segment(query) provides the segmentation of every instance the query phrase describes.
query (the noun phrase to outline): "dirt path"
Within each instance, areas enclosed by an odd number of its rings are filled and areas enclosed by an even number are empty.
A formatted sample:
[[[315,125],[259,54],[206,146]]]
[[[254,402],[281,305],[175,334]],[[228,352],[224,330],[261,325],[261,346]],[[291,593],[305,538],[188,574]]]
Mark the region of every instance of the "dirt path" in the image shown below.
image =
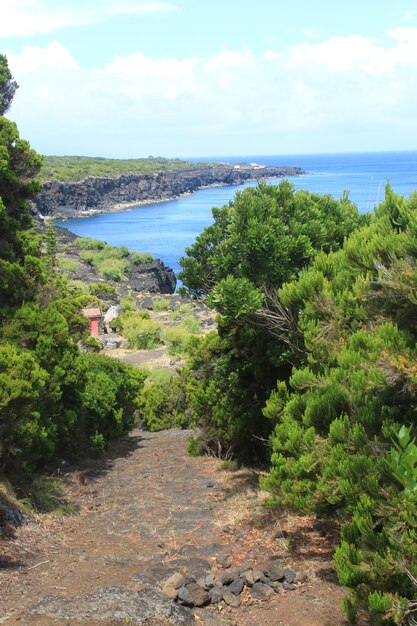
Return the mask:
[[[331,553],[335,535],[325,524],[311,519],[263,514],[260,507],[261,495],[257,487],[257,477],[249,471],[218,472],[220,462],[215,459],[190,457],[186,451],[187,431],[172,430],[155,433],[137,431],[116,444],[106,460],[87,464],[69,474],[68,497],[77,509],[75,514],[58,520],[49,517],[37,527],[20,529],[16,538],[0,543],[0,624],[27,626],[56,626],[86,624],[90,626],[114,626],[128,623],[155,626],[191,624],[242,626],[341,626],[346,624],[339,605],[344,594],[335,581],[331,566]],[[212,571],[216,575],[224,572],[218,561],[231,556],[229,571],[236,570],[246,560],[255,568],[263,569],[272,556],[277,556],[294,569],[307,571],[307,581],[295,590],[276,593],[266,602],[252,599],[248,588],[242,593],[242,605],[236,608],[212,606],[191,610],[173,603],[161,596],[160,585],[172,572],[194,573],[197,577]]]

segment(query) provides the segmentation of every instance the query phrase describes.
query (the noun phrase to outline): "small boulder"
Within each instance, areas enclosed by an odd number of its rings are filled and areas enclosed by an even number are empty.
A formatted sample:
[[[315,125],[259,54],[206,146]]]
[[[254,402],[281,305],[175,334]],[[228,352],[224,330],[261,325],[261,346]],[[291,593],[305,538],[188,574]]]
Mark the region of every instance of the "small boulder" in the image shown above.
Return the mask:
[[[285,577],[285,570],[282,566],[281,560],[275,559],[270,561],[268,567],[265,571],[265,574],[273,581],[283,580]]]
[[[192,601],[193,606],[199,607],[207,605],[211,602],[211,598],[210,594],[196,583],[191,583],[186,586],[187,592],[191,595]]]
[[[222,590],[219,589],[214,587],[215,588],[210,589],[209,593],[211,598],[211,604],[216,604],[220,602],[223,598],[223,594]]]
[[[263,600],[267,600],[274,594],[274,590],[270,586],[260,582],[256,582],[252,587],[251,590],[252,597],[256,599]]]
[[[236,577],[236,576],[230,572],[225,572],[225,573],[221,575],[220,580],[223,586],[224,585],[228,585],[234,581]]]
[[[165,581],[162,585],[161,589],[164,596],[170,599],[175,600],[178,596],[178,590],[184,585],[185,579],[183,575],[177,572],[176,572]]]
[[[237,608],[241,603],[241,602],[240,598],[227,589],[223,592],[223,598],[227,605]]]
[[[240,594],[243,590],[244,586],[244,582],[241,578],[237,578],[227,587],[229,591],[235,595],[240,595]]]
[[[296,576],[294,571],[288,568],[286,568],[282,571],[284,571],[285,580],[289,583],[293,583],[295,579],[295,575]]]

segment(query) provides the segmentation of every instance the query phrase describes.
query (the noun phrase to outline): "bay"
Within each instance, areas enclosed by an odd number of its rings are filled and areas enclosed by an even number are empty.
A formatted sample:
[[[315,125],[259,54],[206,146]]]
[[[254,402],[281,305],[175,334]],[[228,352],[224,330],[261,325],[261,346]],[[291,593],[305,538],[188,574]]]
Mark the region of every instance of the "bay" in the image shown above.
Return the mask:
[[[240,186],[231,186],[208,188],[181,199],[131,208],[115,213],[109,213],[54,222],[66,227],[77,235],[99,239],[116,246],[125,245],[130,249],[142,252],[148,251],[174,269],[176,274],[180,271],[179,260],[184,254],[185,248],[191,245],[204,227],[212,223],[211,207],[227,204],[234,196],[236,191],[257,183],[247,183]],[[369,211],[384,199],[385,184],[389,181],[395,192],[407,196],[417,188],[417,151],[408,152],[355,153],[320,155],[288,155],[268,156],[250,155],[224,156],[189,159],[193,161],[222,161],[230,163],[253,162],[263,165],[277,165],[300,166],[308,175],[290,178],[296,189],[305,189],[322,194],[329,193],[338,199],[346,189],[361,212]],[[271,182],[278,183],[280,179],[272,179]]]

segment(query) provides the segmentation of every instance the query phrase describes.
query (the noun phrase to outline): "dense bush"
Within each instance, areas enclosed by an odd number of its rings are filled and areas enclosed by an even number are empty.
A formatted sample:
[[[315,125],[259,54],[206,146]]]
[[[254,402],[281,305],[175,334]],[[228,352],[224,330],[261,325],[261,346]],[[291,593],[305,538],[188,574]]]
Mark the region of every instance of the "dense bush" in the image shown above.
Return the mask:
[[[207,429],[216,434],[224,449],[232,447],[237,454],[253,461],[266,460],[266,450],[262,442],[270,434],[271,426],[262,414],[262,408],[277,379],[289,377],[291,365],[287,357],[287,345],[281,341],[271,341],[271,334],[263,322],[255,316],[266,297],[267,291],[281,286],[285,281],[296,277],[320,251],[336,250],[343,244],[344,238],[369,219],[359,215],[356,208],[345,195],[340,201],[304,191],[295,191],[289,181],[282,181],[278,187],[264,183],[237,193],[235,199],[222,209],[213,209],[214,224],[205,229],[181,261],[183,271],[180,275],[189,294],[193,296],[208,295],[208,304],[219,313],[218,326],[220,340],[216,345],[212,338],[207,339],[207,347],[203,350],[211,366],[201,361],[200,371],[194,369],[199,399],[197,410]]]
[[[114,327],[127,339],[127,348],[150,349],[158,347],[161,343],[161,326],[158,322],[151,320],[148,312],[140,311],[136,312],[132,311],[127,311],[114,320]]]
[[[344,604],[352,621],[358,608],[369,609],[374,624],[402,624],[411,616],[417,596],[417,548],[415,496],[417,453],[410,440],[417,433],[416,406],[417,383],[416,370],[416,268],[417,253],[416,222],[417,194],[408,200],[395,196],[388,186],[385,201],[378,209],[373,223],[352,235],[339,253],[319,256],[310,268],[296,281],[283,286],[276,298],[296,322],[304,340],[306,355],[304,366],[294,369],[288,383],[281,382],[266,404],[265,416],[275,423],[271,473],[262,483],[280,501],[307,511],[338,513],[344,521],[341,546],[336,551],[335,564],[340,581],[354,590],[352,598]]]
[[[32,180],[41,167],[41,159],[18,134],[16,125],[0,116],[0,472],[17,473],[43,466],[59,457],[73,457],[88,451],[100,451],[113,438],[130,429],[134,424],[137,401],[146,375],[117,361],[92,354],[81,354],[77,344],[88,339],[88,322],[82,314],[82,307],[97,305],[97,296],[73,289],[57,270],[56,239],[52,225],[47,225],[42,236],[30,229],[32,224],[27,203],[42,186]],[[0,54],[0,73],[5,80],[0,81],[0,104],[4,103],[3,92],[12,79],[4,56]],[[92,254],[106,254],[105,244],[88,241]],[[119,259],[127,254],[125,249],[113,254]],[[6,110],[0,106],[0,114]]]

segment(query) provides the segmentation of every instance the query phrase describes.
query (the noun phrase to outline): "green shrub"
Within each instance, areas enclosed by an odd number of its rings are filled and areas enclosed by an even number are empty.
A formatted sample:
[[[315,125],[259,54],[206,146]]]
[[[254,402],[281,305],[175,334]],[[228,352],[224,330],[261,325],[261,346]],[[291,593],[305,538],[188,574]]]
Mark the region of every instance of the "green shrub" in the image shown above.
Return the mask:
[[[153,383],[158,384],[167,384],[171,382],[173,375],[171,369],[167,368],[157,368],[153,369],[147,370],[148,376],[144,385],[148,385]]]
[[[76,245],[82,250],[101,250],[108,246],[105,242],[91,238],[80,237],[75,240]]]
[[[129,295],[122,297],[120,301],[120,305],[123,312],[131,311],[135,311],[136,301],[134,297]]]
[[[235,460],[225,460],[218,466],[218,471],[227,471],[234,472],[239,470],[239,463]]]
[[[131,252],[131,257],[133,264],[137,265],[144,264],[152,262],[154,258],[152,254],[148,252],[141,253],[137,252]]]
[[[157,322],[150,319],[148,312],[126,312],[117,318],[114,323],[115,328],[127,339],[127,348],[148,349],[152,349],[158,347],[161,343],[161,325]]]
[[[112,298],[118,297],[118,293],[115,287],[111,285],[104,283],[97,283],[88,285],[88,289],[91,294],[103,299]]]
[[[187,452],[192,456],[200,456],[203,452],[201,437],[192,435],[188,438],[187,443]]]
[[[102,344],[99,340],[94,337],[90,336],[88,336],[83,340],[83,344],[89,351],[98,353],[99,352],[103,349],[103,345]]]
[[[198,344],[199,339],[186,328],[181,325],[165,329],[163,333],[163,340],[168,346],[168,351],[170,355],[184,357]]]
[[[148,383],[145,387],[140,396],[139,415],[144,427],[153,431],[177,427],[185,428],[188,424],[188,419],[185,412],[185,396],[183,392],[181,380],[177,377],[172,377],[168,380]]]
[[[202,331],[202,326],[201,321],[195,318],[191,317],[185,317],[182,322],[182,326],[191,333],[196,334],[200,334]]]
[[[102,259],[104,260],[97,259],[93,259],[93,263],[101,275],[108,280],[112,280],[116,282],[120,282],[125,279],[125,274],[129,266],[122,259],[114,258]]]
[[[181,315],[184,315],[190,313],[192,309],[192,305],[190,304],[184,304],[180,306],[178,310]]]
[[[170,307],[171,305],[170,300],[169,300],[165,298],[159,298],[161,299],[154,300],[153,303],[153,309],[158,312],[165,311],[166,311],[171,308]]]
[[[93,264],[96,254],[94,251],[87,250],[81,249],[79,257],[80,255],[81,260],[90,265],[94,265]]]
[[[66,259],[61,259],[59,262],[60,267],[65,271],[68,272],[75,272],[78,270],[79,266],[78,262],[75,260],[68,258],[64,258]]]

